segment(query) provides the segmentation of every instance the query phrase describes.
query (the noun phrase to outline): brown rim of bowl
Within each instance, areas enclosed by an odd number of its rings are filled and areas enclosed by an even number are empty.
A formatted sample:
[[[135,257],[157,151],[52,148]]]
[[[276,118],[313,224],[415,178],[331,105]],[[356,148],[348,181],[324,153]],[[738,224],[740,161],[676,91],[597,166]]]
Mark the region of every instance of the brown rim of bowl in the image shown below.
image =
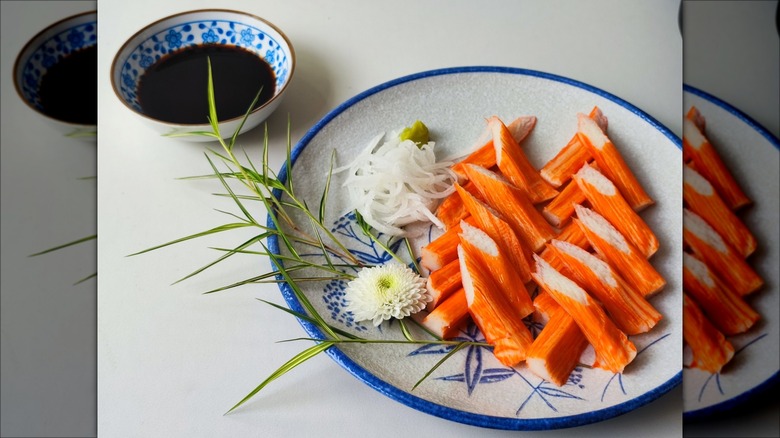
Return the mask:
[[[137,111],[126,102],[119,93],[117,86],[114,80],[115,76],[116,65],[119,56],[131,43],[139,35],[151,27],[171,18],[194,13],[209,12],[221,12],[237,14],[258,20],[266,24],[276,31],[282,38],[290,49],[291,67],[287,81],[277,94],[260,106],[251,111],[250,115],[255,113],[266,107],[279,98],[283,92],[291,83],[296,64],[294,47],[285,33],[275,25],[269,21],[256,15],[241,11],[227,9],[211,8],[207,8],[176,13],[159,19],[143,27],[127,39],[123,45],[119,48],[112,61],[110,75],[112,88],[116,96],[120,102],[134,113],[142,117],[152,121],[164,124],[179,126],[207,126],[209,123],[174,123],[154,118]],[[229,122],[242,119],[245,116],[239,116],[232,118],[218,121],[218,123]]]
[[[32,44],[37,39],[52,28],[63,23],[76,18],[92,14],[95,14],[97,20],[97,10],[91,10],[72,15],[59,20],[45,27],[28,40],[18,53],[13,66],[13,82],[15,90],[21,101],[25,103],[30,108],[37,113],[46,118],[57,122],[77,126],[87,127],[96,126],[96,124],[85,124],[70,122],[52,117],[44,113],[29,102],[27,100],[23,95],[17,81],[17,70],[22,62],[21,57]],[[98,83],[94,85],[98,88]]]

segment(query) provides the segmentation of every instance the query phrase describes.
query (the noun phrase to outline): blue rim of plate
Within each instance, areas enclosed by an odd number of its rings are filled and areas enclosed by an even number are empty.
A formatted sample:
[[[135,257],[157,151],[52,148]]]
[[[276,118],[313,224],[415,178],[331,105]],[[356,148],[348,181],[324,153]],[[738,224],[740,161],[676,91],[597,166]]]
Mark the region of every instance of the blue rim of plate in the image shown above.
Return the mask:
[[[326,352],[332,359],[361,381],[382,394],[416,410],[455,422],[486,428],[512,430],[544,430],[574,427],[606,420],[634,410],[660,397],[682,382],[682,371],[655,388],[626,402],[603,409],[580,414],[562,417],[534,419],[523,419],[492,416],[468,412],[440,405],[413,395],[382,380],[356,363],[338,348],[329,348]],[[626,101],[599,88],[565,77],[538,71],[511,67],[491,66],[466,66],[430,70],[401,77],[378,85],[356,95],[329,112],[309,130],[291,151],[290,162],[293,166],[298,157],[313,138],[331,121],[353,105],[379,92],[409,82],[436,76],[469,73],[498,73],[537,77],[554,81],[580,88],[612,101],[627,109],[665,135],[681,150],[683,145],[681,139],[652,117]],[[279,281],[279,288],[290,309],[299,312],[305,311],[287,283]],[[311,323],[298,319],[305,331],[313,338],[324,339],[324,333]],[[280,254],[279,242],[275,236],[269,236],[268,241],[269,250],[274,254]],[[288,169],[286,161],[278,174],[279,181],[286,182]],[[269,216],[267,223],[268,228],[276,229]],[[280,190],[273,190],[277,200],[281,195]]]
[[[763,382],[756,386],[736,396],[714,405],[692,411],[683,411],[683,420],[687,421],[703,419],[711,416],[729,411],[748,402],[763,393],[774,385],[780,384],[780,370],[776,371]],[[712,103],[736,117],[761,135],[778,150],[780,150],[780,140],[745,113],[726,102],[702,90],[683,83],[683,90],[699,97]]]

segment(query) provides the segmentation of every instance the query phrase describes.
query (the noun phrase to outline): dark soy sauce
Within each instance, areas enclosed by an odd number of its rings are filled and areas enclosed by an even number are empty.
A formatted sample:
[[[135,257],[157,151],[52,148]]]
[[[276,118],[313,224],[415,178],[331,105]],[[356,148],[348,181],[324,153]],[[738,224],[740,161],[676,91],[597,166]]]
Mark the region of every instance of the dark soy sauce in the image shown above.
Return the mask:
[[[65,56],[49,68],[42,76],[38,92],[40,99],[43,113],[53,118],[70,123],[89,125],[96,125],[97,121],[97,46],[93,45],[73,52]]]
[[[226,120],[244,115],[262,85],[262,92],[255,108],[262,105],[273,97],[275,88],[275,77],[269,64],[255,54],[237,46],[227,45],[198,45],[188,47],[165,55],[152,65],[141,77],[138,87],[138,99],[144,114],[153,118],[173,123],[188,124],[208,123],[208,102],[207,98],[208,68],[207,58],[211,60],[212,74],[218,120]]]

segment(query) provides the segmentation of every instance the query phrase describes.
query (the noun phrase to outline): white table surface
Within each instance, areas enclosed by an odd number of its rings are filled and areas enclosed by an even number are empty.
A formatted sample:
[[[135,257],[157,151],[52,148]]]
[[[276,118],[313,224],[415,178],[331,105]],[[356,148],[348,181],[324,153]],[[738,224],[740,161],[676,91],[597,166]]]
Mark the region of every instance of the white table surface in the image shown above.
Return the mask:
[[[213,208],[230,208],[230,203],[210,195],[219,189],[213,181],[182,181],[175,178],[210,173],[203,146],[158,137],[118,102],[108,82],[110,63],[121,43],[143,26],[170,13],[214,5],[208,2],[136,1],[101,0],[99,14],[100,56],[99,242],[98,401],[98,430],[101,436],[372,436],[503,436],[511,433],[476,428],[424,414],[384,397],[351,376],[326,356],[317,357],[269,386],[264,392],[228,417],[221,414],[301,348],[301,344],[280,344],[275,342],[305,334],[296,320],[255,300],[260,298],[283,303],[276,285],[257,285],[208,296],[199,293],[269,268],[266,260],[256,257],[239,258],[172,287],[171,283],[218,256],[207,246],[236,244],[247,235],[204,239],[133,258],[124,257],[133,252],[223,223],[224,218]],[[253,13],[272,21],[286,33],[296,49],[297,66],[288,97],[269,120],[271,161],[277,169],[282,164],[288,114],[292,124],[292,142],[296,142],[319,119],[344,100],[368,88],[397,77],[434,68],[468,65],[516,66],[554,73],[589,83],[628,100],[680,134],[681,130],[681,38],[677,25],[677,0],[632,4],[618,0],[585,3],[577,1],[400,1],[377,3],[343,0],[323,2],[289,1],[231,1],[219,5]],[[674,391],[656,402],[616,419],[575,429],[537,434],[595,436],[632,433],[636,436],[673,436],[681,434],[679,390]],[[256,151],[262,137],[262,129],[241,136],[241,143]]]
[[[684,82],[721,99],[748,115],[775,136],[780,136],[780,39],[775,21],[778,5],[778,1],[689,1],[684,3],[683,13],[684,17]],[[764,436],[769,437],[780,436],[780,402],[775,389],[769,391],[735,411],[704,420],[686,423],[684,429],[685,436],[696,437]],[[776,178],[780,169],[775,172]]]
[[[2,238],[0,320],[0,369],[2,373],[0,387],[0,435],[4,437],[31,436],[88,436],[96,434],[96,279],[73,285],[77,281],[94,273],[96,265],[96,242],[92,241],[33,258],[27,255],[92,235],[96,233],[96,144],[65,137],[24,104],[13,87],[13,64],[17,55],[27,41],[45,27],[65,17],[97,8],[94,1],[70,2],[25,2],[1,1],[0,111],[1,223]]]

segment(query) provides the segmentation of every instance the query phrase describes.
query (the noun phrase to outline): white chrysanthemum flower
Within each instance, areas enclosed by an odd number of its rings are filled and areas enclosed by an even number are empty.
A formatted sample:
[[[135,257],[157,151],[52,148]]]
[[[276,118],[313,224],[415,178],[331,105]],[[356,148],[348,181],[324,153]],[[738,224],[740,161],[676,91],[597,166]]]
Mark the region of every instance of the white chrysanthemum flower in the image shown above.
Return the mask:
[[[364,321],[371,320],[376,327],[386,320],[392,318],[401,319],[423,309],[432,298],[426,288],[424,279],[408,267],[397,263],[390,263],[383,265],[362,269],[359,273],[357,278],[349,282],[345,292],[348,303],[346,309],[352,312],[356,321]]]

